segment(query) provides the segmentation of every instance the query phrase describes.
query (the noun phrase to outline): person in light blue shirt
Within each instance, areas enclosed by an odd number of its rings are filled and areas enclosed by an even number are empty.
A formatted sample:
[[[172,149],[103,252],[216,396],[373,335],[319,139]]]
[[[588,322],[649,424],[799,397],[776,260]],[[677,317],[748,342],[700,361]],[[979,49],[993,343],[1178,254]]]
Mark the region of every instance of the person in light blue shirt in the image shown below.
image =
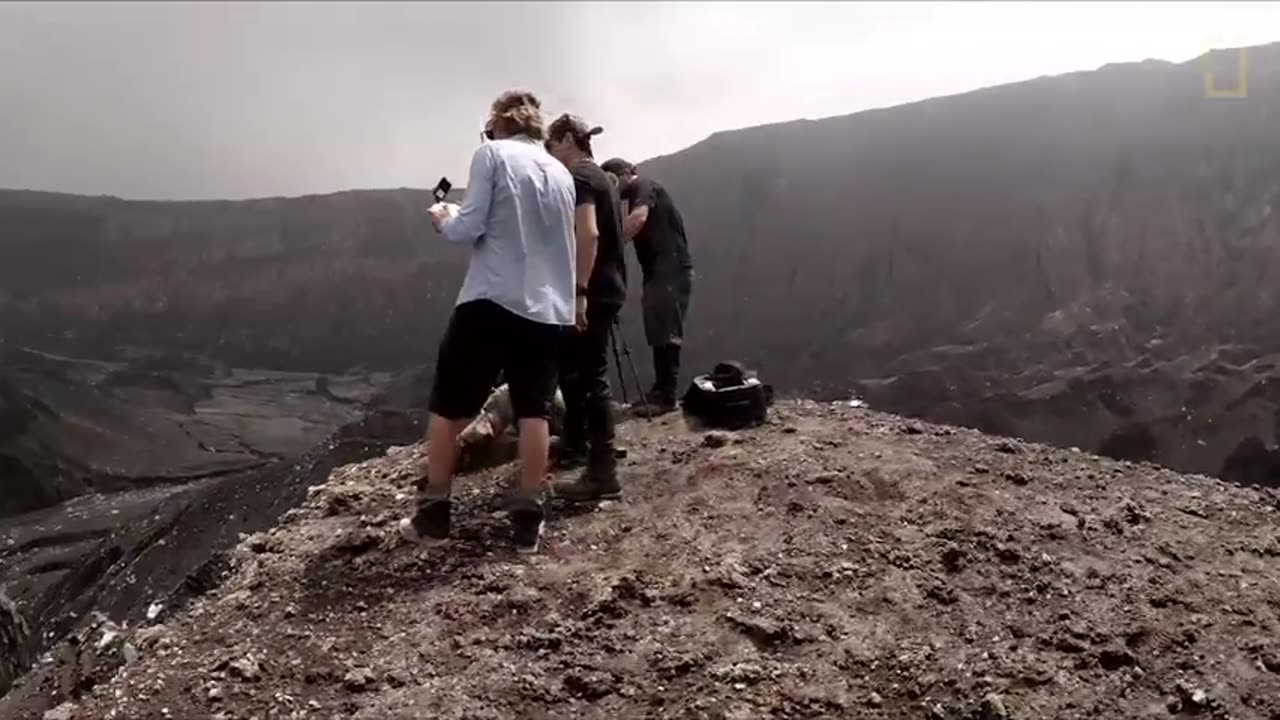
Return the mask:
[[[575,244],[574,233],[575,190],[570,172],[547,152],[541,142],[527,133],[486,142],[473,154],[466,198],[461,207],[445,204],[439,211],[444,217],[438,229],[449,242],[472,245],[471,261],[458,299],[458,305],[475,300],[490,300],[520,316],[539,323],[574,325]]]
[[[470,245],[472,258],[451,319],[439,349],[430,403],[427,474],[418,483],[418,506],[415,515],[400,522],[401,533],[412,542],[438,544],[449,539],[451,484],[457,461],[457,437],[465,425],[479,413],[499,372],[505,374],[519,431],[520,479],[510,509],[513,539],[519,552],[536,552],[545,516],[541,497],[550,443],[548,420],[558,382],[557,367],[559,347],[579,316],[585,317],[585,296],[578,298],[575,286],[584,286],[591,269],[576,267],[575,190],[570,172],[543,148],[546,132],[539,101],[531,92],[509,91],[492,103],[486,135],[492,137],[473,154],[466,196],[461,206],[441,202],[429,210],[435,229],[450,242]]]

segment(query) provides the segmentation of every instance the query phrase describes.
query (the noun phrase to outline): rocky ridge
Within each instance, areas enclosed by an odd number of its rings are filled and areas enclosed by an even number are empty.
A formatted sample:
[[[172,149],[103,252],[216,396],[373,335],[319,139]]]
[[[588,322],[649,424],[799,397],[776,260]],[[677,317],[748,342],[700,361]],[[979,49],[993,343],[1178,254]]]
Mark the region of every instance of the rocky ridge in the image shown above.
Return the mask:
[[[942,426],[925,424],[839,403],[785,402],[765,427],[738,433],[695,432],[676,417],[624,425],[626,502],[596,511],[560,511],[551,520],[543,554],[523,559],[510,552],[496,500],[509,470],[495,470],[459,484],[455,539],[448,549],[418,549],[399,541],[393,525],[410,508],[410,481],[423,458],[421,446],[394,448],[386,456],[337,469],[273,530],[245,537],[231,554],[226,582],[128,641],[137,654],[117,676],[73,691],[52,711],[62,718],[611,718],[886,717],[963,718],[1280,718],[1280,499],[1276,492]],[[21,687],[0,710],[2,717],[40,717],[20,712]],[[55,652],[41,666],[47,674],[60,667]]]

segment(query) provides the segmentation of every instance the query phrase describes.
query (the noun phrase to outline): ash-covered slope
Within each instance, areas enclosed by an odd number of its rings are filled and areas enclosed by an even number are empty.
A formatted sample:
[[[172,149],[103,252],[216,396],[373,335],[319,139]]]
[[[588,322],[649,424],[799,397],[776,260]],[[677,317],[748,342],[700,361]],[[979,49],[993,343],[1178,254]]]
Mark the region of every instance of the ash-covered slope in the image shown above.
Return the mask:
[[[89,492],[106,492],[164,484],[176,484],[264,465],[263,452],[245,444],[225,442],[195,415],[195,405],[213,396],[209,388],[190,373],[150,374],[137,369],[45,355],[0,343],[0,519],[47,507]]]
[[[73,718],[212,717],[386,718],[855,717],[1123,719],[1196,715],[1269,720],[1280,715],[1280,547],[1276,493],[940,426],[930,426],[840,404],[782,403],[768,426],[736,434],[695,434],[675,419],[624,425],[626,502],[611,509],[554,517],[543,554],[523,559],[511,554],[494,508],[501,472],[460,486],[456,538],[451,548],[426,550],[404,545],[394,532],[423,450],[414,446],[338,470],[275,530],[247,538],[236,550],[228,581],[180,615],[129,637],[138,658],[110,683],[100,661],[98,683],[58,713]],[[0,709],[12,718],[44,712],[18,689]],[[94,635],[83,648],[117,646]],[[57,662],[36,677],[58,678]]]
[[[180,484],[251,469],[304,453],[338,427],[360,418],[365,404],[390,378],[366,375],[334,377],[221,367],[198,358],[156,354],[117,363],[62,357],[0,342],[0,522],[0,530],[10,527],[8,518],[89,493],[107,493]]]

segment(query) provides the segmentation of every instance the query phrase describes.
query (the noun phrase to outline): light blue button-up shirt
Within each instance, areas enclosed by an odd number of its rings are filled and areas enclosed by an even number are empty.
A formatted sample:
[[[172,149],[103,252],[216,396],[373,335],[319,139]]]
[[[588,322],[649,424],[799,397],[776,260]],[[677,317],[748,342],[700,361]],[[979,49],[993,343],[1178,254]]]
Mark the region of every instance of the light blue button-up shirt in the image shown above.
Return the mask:
[[[484,142],[473,155],[466,194],[458,215],[442,223],[442,233],[449,242],[472,244],[469,267],[457,303],[481,299],[492,301],[522,317],[546,324],[573,325],[574,317],[576,255],[574,230],[575,190],[571,173],[536,141],[524,136]]]

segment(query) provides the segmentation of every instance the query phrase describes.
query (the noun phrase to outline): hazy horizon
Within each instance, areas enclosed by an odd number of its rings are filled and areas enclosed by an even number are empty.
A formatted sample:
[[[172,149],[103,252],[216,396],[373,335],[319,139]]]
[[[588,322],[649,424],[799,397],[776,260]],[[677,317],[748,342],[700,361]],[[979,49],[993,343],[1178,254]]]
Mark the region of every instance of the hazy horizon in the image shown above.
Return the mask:
[[[489,103],[502,90],[520,86],[539,94],[550,119],[562,111],[576,112],[606,129],[597,142],[598,156],[621,155],[635,161],[676,152],[720,131],[800,119],[839,116],[1040,77],[1150,59],[1185,62],[1213,47],[1265,44],[1280,38],[1268,21],[1280,18],[1277,3],[642,3],[289,3],[0,3],[0,157],[0,187],[148,200],[224,200],[321,194],[363,189],[428,188],[443,174],[461,186]],[[496,48],[477,55],[473,46]]]

